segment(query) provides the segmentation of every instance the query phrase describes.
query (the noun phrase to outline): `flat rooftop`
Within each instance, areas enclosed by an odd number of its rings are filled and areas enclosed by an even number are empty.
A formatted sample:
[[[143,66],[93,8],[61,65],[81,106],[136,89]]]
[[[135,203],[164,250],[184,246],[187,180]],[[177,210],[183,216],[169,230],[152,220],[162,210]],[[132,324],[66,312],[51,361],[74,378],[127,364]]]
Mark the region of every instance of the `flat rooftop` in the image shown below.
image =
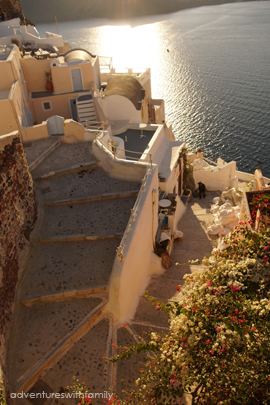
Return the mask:
[[[52,97],[67,94],[76,94],[80,93],[89,92],[89,90],[81,90],[79,91],[70,92],[64,93],[58,93],[60,94],[51,93],[47,91],[43,91],[33,92],[31,93],[31,97],[32,99],[39,98]]]
[[[128,129],[128,130],[121,134],[117,135],[117,137],[121,138],[124,140],[126,155],[126,159],[130,160],[134,160],[131,158],[140,158],[149,144],[155,132],[156,131],[152,131],[145,129]],[[137,152],[138,153],[131,153],[133,152]]]

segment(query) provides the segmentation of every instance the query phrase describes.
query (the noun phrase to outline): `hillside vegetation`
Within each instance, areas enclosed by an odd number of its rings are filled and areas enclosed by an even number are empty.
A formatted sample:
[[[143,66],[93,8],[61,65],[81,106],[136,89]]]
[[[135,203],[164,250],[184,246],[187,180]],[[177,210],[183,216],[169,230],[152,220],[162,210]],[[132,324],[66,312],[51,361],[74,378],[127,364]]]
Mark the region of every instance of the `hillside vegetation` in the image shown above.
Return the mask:
[[[36,23],[49,22],[53,22],[56,15],[58,21],[65,21],[92,18],[128,19],[148,15],[153,15],[171,13],[183,9],[200,6],[234,2],[234,0],[229,0],[225,1],[219,0],[171,0],[167,1],[163,0],[81,0],[45,0],[20,0],[21,6],[26,17],[32,20]]]

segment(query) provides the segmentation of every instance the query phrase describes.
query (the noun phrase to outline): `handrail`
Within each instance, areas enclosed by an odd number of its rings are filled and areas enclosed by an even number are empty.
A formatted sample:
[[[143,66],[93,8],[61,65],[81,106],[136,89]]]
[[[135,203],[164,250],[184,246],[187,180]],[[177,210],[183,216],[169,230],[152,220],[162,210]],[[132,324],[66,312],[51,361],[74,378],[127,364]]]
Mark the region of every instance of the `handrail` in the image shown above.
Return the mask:
[[[112,146],[113,146],[111,142],[108,142],[102,139],[99,139],[100,143],[104,146],[112,153],[113,153],[115,159],[116,156],[115,153],[112,152]],[[152,167],[152,154],[147,153],[143,152],[144,153],[134,151],[126,150],[125,148],[125,152],[133,153],[136,154],[149,156],[149,161]],[[128,156],[129,159],[137,161],[140,161],[140,158],[132,157]],[[118,153],[118,156],[126,157],[124,154]],[[101,136],[101,133],[99,136],[96,132],[97,138]]]
[[[149,177],[149,176],[152,172],[152,167],[148,165],[144,178],[141,180],[142,184],[137,198],[134,205],[133,209],[130,209],[131,213],[128,224],[125,231],[120,244],[116,251],[120,262],[122,262],[124,258],[124,251],[126,244],[126,242],[128,235],[132,229],[132,225],[136,218],[138,212],[138,208],[143,194],[145,190],[145,186]]]
[[[210,160],[210,159],[203,157],[203,160],[205,160],[217,166],[219,165],[215,162]]]
[[[105,122],[103,121],[92,121],[86,120],[85,124],[85,128],[87,129],[91,129],[91,126],[93,130],[99,131],[104,130]],[[99,125],[98,129],[96,126],[89,125],[88,127],[88,123],[95,124],[99,124]]]

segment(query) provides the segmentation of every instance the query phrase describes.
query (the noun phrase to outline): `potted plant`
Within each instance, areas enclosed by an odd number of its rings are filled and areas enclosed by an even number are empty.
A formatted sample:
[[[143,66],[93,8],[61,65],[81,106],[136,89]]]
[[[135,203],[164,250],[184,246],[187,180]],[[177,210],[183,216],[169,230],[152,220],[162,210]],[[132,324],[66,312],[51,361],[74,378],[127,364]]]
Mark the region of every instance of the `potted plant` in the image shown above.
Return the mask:
[[[50,93],[54,92],[53,91],[52,78],[51,71],[47,72],[45,71],[46,88],[46,90]]]

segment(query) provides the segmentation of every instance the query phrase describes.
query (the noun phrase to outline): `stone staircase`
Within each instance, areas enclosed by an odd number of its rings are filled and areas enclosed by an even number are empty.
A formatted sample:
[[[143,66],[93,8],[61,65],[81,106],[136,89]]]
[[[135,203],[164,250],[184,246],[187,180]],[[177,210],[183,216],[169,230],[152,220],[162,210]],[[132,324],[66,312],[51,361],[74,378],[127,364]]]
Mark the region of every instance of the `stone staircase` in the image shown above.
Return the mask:
[[[89,126],[94,127],[98,127],[97,119],[94,105],[93,98],[91,93],[86,93],[88,94],[81,95],[77,97],[76,101],[77,109],[78,121],[83,125],[89,127]]]
[[[10,386],[10,392],[43,390],[47,392],[59,392],[62,387],[70,384],[74,375],[84,379],[94,391],[102,392],[112,386],[112,365],[107,363],[105,357],[111,355],[113,337],[115,328],[113,320],[106,310],[108,299],[108,284],[116,254],[116,250],[119,245],[140,187],[140,183],[124,181],[108,177],[91,153],[91,142],[84,142],[73,144],[64,144],[60,138],[52,143],[50,138],[24,145],[29,165],[38,160],[32,172],[39,202],[38,223],[27,267],[20,281],[15,321],[13,325],[8,350],[8,378]],[[28,398],[12,400],[13,403],[29,404]],[[46,403],[58,403],[48,398]],[[52,152],[44,154],[50,147]],[[39,157],[35,150],[39,149]],[[105,403],[101,400],[95,403]]]
[[[64,387],[71,384],[72,378],[84,379],[90,392],[101,394],[92,402],[96,405],[104,403],[105,398],[100,395],[111,389],[121,395],[121,379],[130,380],[139,376],[137,371],[146,355],[140,353],[127,361],[113,364],[105,360],[114,354],[113,344],[124,346],[136,343],[129,331],[139,335],[150,328],[157,331],[168,330],[168,319],[164,313],[156,311],[142,295],[135,315],[126,328],[119,326],[106,310],[108,299],[108,285],[117,247],[128,220],[130,211],[135,201],[140,184],[111,178],[104,172],[91,154],[91,143],[63,144],[60,140],[57,145],[33,170],[39,203],[39,217],[30,257],[19,287],[19,292],[8,350],[8,378],[11,392],[29,392],[62,393]],[[202,259],[216,245],[216,237],[209,237],[205,230],[212,222],[213,218],[208,209],[210,201],[217,194],[208,192],[205,200],[195,200],[187,204],[187,211],[177,226],[184,234],[183,240],[175,245],[171,257],[174,265],[161,275],[152,277],[148,287],[149,294],[164,302],[173,300],[177,293],[175,287],[184,282],[183,276],[187,273],[204,270],[202,266],[175,265],[191,259]],[[30,146],[24,144],[29,164],[38,159],[36,149],[40,155],[52,145],[51,139],[33,142]],[[45,399],[38,405],[60,404],[56,398]],[[12,404],[29,405],[29,399],[12,399]],[[182,398],[181,404],[190,404],[189,396]],[[65,404],[74,403],[64,399]]]

